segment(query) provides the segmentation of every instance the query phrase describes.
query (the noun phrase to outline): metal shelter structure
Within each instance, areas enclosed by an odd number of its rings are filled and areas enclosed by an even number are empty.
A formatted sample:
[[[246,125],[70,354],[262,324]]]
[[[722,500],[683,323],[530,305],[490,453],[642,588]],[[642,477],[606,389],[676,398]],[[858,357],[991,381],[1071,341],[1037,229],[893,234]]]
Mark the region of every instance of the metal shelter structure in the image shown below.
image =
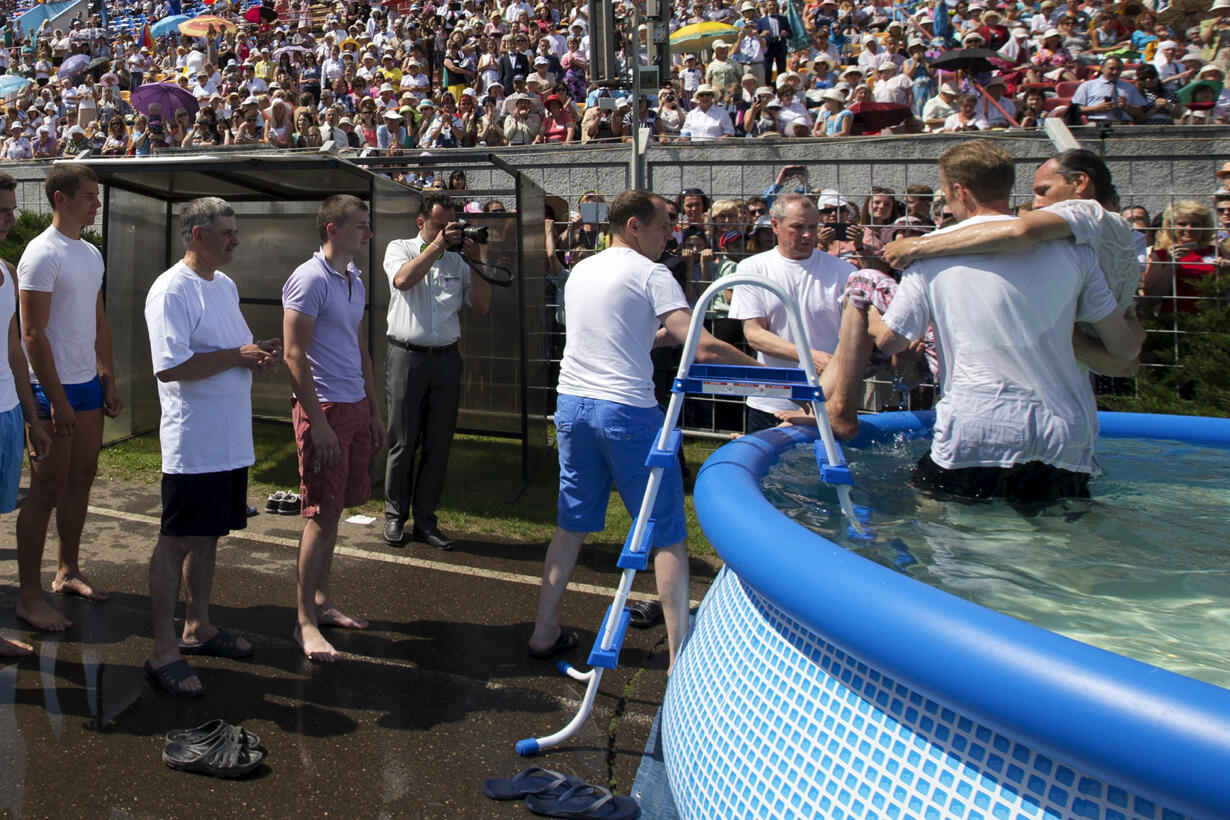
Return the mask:
[[[185,203],[202,196],[219,196],[235,207],[240,230],[240,245],[227,272],[239,287],[241,309],[256,339],[282,336],[281,291],[290,273],[321,246],[314,219],[320,203],[334,194],[353,194],[370,205],[374,236],[365,259],[355,260],[363,272],[368,297],[362,331],[372,358],[378,394],[384,402],[385,334],[390,287],[381,262],[391,240],[414,237],[422,190],[331,155],[255,156],[191,156],[81,160],[99,174],[103,201],[104,300],[112,330],[118,389],[126,406],[120,417],[107,421],[107,442],[158,429],[159,409],[144,317],[145,296],[156,277],[182,257],[183,245],[178,233],[178,214]],[[493,157],[509,182],[498,192],[518,207],[501,214],[465,214],[468,221],[489,225],[491,239],[485,250],[486,260],[511,267],[519,274],[512,288],[494,288],[491,312],[485,316],[462,311],[461,351],[465,362],[459,427],[469,432],[518,438],[522,441],[522,484],[546,450],[547,355],[545,349],[545,253],[542,227],[543,211],[542,189]],[[290,388],[284,376],[256,381],[253,392],[253,414],[259,418],[290,419]],[[383,460],[372,469],[383,475]]]

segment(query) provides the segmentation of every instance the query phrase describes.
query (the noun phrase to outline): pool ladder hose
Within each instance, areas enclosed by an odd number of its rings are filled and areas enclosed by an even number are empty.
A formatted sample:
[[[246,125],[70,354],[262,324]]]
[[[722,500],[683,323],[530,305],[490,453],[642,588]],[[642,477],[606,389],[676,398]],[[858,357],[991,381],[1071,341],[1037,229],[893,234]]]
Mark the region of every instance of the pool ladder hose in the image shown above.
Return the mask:
[[[582,672],[565,661],[556,663],[559,673],[587,685],[578,711],[562,729],[548,736],[518,740],[514,750],[525,757],[559,745],[571,738],[587,719],[592,709],[604,669],[615,669],[631,616],[626,604],[636,572],[647,568],[654,527],[651,515],[661,484],[663,472],[677,459],[683,436],[677,427],[685,394],[770,395],[811,402],[821,439],[814,444],[822,480],[834,486],[852,537],[871,538],[866,526],[869,510],[851,504],[852,476],[829,425],[822,394],[797,304],[780,286],[764,277],[737,273],[710,285],[699,299],[694,312],[662,428],[644,463],[651,469],[641,504],[616,565],[623,570],[613,601],[608,608],[588,660],[590,670]],[[708,305],[717,294],[736,285],[760,286],[772,292],[788,307],[787,315],[802,369],[772,368],[693,364]]]

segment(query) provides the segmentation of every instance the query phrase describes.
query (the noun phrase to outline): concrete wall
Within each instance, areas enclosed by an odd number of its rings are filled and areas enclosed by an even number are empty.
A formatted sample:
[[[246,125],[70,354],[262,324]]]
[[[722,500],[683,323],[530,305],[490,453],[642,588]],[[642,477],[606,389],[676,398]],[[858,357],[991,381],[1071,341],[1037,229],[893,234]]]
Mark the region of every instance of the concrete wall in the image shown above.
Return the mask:
[[[808,168],[811,187],[836,188],[848,197],[861,198],[875,185],[902,191],[910,183],[938,187],[937,157],[948,147],[969,137],[954,135],[922,135],[914,137],[864,137],[818,140],[731,140],[701,145],[650,146],[646,158],[648,187],[664,195],[675,195],[685,188],[698,187],[715,196],[745,196],[761,192],[771,184],[783,164],[803,164]],[[1230,155],[1230,127],[1216,126],[1114,127],[1102,139],[1094,127],[1074,128],[1074,134],[1087,148],[1104,153],[1124,204],[1142,204],[1153,214],[1175,198],[1209,198],[1217,184],[1213,173]],[[565,197],[573,207],[581,193],[595,188],[611,198],[630,187],[629,145],[604,146],[502,148],[492,152],[519,169],[548,192]],[[1003,131],[981,135],[1000,143],[1018,160],[1017,200],[1029,200],[1033,168],[1055,151],[1041,132]],[[38,183],[44,173],[41,162],[0,164],[25,184],[19,185],[19,207],[45,211],[47,206]],[[508,178],[500,172],[467,167],[469,188],[508,190]],[[459,167],[487,156],[486,148],[435,152],[434,157],[455,157]],[[447,173],[450,165],[438,165],[438,170]]]

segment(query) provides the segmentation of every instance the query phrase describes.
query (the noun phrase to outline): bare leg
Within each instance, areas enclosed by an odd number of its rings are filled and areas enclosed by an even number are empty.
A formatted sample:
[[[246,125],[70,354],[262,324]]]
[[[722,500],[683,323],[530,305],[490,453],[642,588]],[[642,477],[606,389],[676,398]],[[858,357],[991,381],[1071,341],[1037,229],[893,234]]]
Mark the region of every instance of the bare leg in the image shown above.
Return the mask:
[[[353,629],[367,629],[370,623],[362,618],[344,613],[331,600],[328,589],[333,553],[332,548],[326,556],[322,571],[320,583],[315,594],[315,601],[317,609],[317,625],[322,626],[332,626]]]
[[[148,660],[151,667],[157,669],[183,659],[177,644],[174,623],[174,616],[179,590],[180,579],[187,555],[208,547],[215,539],[207,537],[176,537],[160,535],[156,543],[150,563],[150,597],[154,639],[153,650]],[[203,687],[199,677],[193,676],[182,681],[179,688],[185,693],[201,691]]]
[[[576,563],[581,546],[588,533],[568,531],[558,527],[551,540],[544,562],[543,576],[535,628],[529,643],[530,648],[536,651],[546,651],[554,645],[561,632],[558,617],[558,607]]]
[[[87,510],[90,490],[96,474],[103,427],[102,410],[77,412],[77,424],[71,439],[71,448],[66,479],[56,510],[56,525],[60,542],[59,567],[51,588],[56,592],[77,595],[92,601],[100,602],[109,600],[109,594],[89,581],[80,571],[79,560],[80,543]]]
[[[337,531],[337,520],[323,520],[316,518],[307,519],[300,542],[298,568],[297,624],[293,635],[309,659],[333,663],[340,659],[340,655],[320,633],[317,609],[316,597],[325,579],[325,574],[335,544]]]
[[[826,398],[826,411],[835,436],[845,439],[854,438],[858,433],[857,411],[859,390],[874,347],[873,341],[868,331],[868,321],[865,311],[851,306],[848,299],[844,306],[838,346],[831,361],[820,376],[820,383]]]
[[[68,473],[73,438],[66,436],[55,436],[50,420],[39,420],[53,437],[53,444],[47,456],[31,464],[31,480],[29,492],[19,510],[16,526],[20,592],[16,608],[16,615],[38,630],[63,631],[72,626],[71,622],[50,605],[45,598],[41,584],[41,573],[46,535],[52,511],[56,507]]]
[[[667,629],[669,652],[668,675],[673,669],[675,661],[689,630],[689,568],[685,542],[680,542],[657,550],[653,553],[655,578]]]

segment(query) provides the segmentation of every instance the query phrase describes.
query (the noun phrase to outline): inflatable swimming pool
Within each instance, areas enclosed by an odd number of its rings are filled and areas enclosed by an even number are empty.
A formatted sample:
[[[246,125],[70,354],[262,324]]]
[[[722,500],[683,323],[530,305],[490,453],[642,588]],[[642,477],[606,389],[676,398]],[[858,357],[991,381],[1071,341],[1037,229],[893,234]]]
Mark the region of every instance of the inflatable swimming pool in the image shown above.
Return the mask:
[[[1074,641],[948,595],[861,557],[789,520],[764,500],[758,482],[783,451],[813,438],[815,430],[779,429],[733,441],[714,454],[699,472],[694,498],[701,525],[727,565],[707,595],[694,631],[670,680],[663,711],[663,750],[676,805],[685,817],[774,818],[1127,818],[1230,817],[1230,692]],[[1230,420],[1127,414],[1101,414],[1102,436],[1171,439],[1230,448]],[[865,440],[929,433],[930,414],[895,413],[862,418]]]

